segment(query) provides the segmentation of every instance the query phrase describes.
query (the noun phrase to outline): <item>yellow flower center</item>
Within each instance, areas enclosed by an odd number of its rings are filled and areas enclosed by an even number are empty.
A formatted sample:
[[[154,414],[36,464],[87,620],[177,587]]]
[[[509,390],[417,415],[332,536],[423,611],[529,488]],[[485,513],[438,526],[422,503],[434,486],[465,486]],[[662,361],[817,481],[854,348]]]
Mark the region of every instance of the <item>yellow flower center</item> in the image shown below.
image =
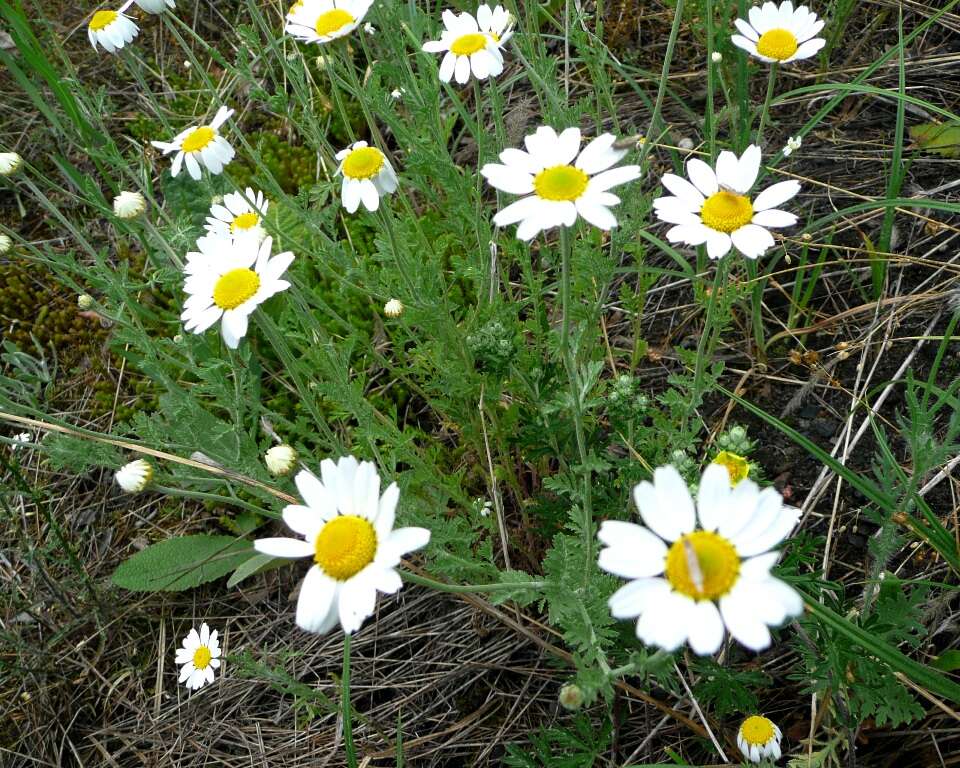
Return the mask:
[[[328,36],[337,32],[347,25],[355,22],[354,16],[345,10],[340,8],[334,8],[319,15],[315,24],[315,30],[318,36]]]
[[[200,151],[213,141],[216,136],[216,131],[208,126],[201,126],[194,129],[183,141],[181,147],[184,152],[193,152]]]
[[[701,210],[701,217],[704,224],[712,229],[729,234],[749,223],[753,216],[753,208],[749,197],[722,190],[708,197]]]
[[[788,30],[777,28],[765,32],[760,38],[757,44],[757,52],[764,56],[779,61],[783,61],[794,55],[799,47],[798,42],[794,34]]]
[[[373,561],[377,548],[377,535],[372,525],[367,519],[357,516],[343,515],[334,518],[323,526],[315,541],[315,561],[328,576],[339,581],[344,581],[352,577]]]
[[[459,56],[474,54],[486,47],[487,43],[487,36],[482,33],[469,33],[459,37],[451,44],[450,51]]]
[[[89,29],[95,32],[102,30],[114,22],[118,17],[118,12],[111,10],[100,10],[95,13],[89,23]]]
[[[239,268],[229,271],[220,277],[214,287],[213,294],[214,303],[222,309],[227,310],[235,309],[253,296],[260,286],[260,277],[256,272],[248,268]]]
[[[253,212],[247,212],[236,216],[230,225],[230,231],[233,233],[239,230],[248,230],[256,226],[259,222],[259,216]]]
[[[540,171],[535,177],[533,183],[536,194],[543,199],[554,201],[573,201],[582,195],[587,186],[589,178],[582,170],[570,165],[558,165]]]
[[[193,662],[195,667],[200,670],[205,669],[209,664],[212,657],[211,652],[207,646],[201,646],[196,649],[193,658]]]
[[[773,723],[767,718],[758,715],[754,715],[746,719],[741,727],[741,734],[746,742],[750,745],[760,747],[766,744],[774,737],[775,733]]]
[[[352,151],[345,159],[343,163],[343,174],[349,178],[356,179],[368,179],[377,175],[383,166],[384,156],[380,150],[374,147],[362,147]]]
[[[747,478],[749,471],[749,465],[747,460],[743,457],[728,451],[721,451],[712,462],[726,468],[730,478],[730,482],[733,487],[741,481]]]
[[[731,543],[716,533],[705,531],[697,531],[683,536],[672,545],[666,556],[665,576],[674,590],[696,600],[715,600],[729,592],[739,577],[740,559]]]

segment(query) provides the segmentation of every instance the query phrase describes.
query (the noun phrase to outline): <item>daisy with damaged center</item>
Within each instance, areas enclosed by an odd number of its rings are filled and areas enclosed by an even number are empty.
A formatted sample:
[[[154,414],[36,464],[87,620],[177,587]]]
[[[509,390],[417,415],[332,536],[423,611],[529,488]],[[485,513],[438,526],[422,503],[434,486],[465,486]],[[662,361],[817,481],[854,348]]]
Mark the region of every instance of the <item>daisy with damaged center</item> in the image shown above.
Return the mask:
[[[235,151],[228,141],[219,134],[219,129],[233,114],[234,110],[221,105],[212,121],[208,124],[186,129],[176,136],[171,142],[151,141],[152,146],[162,150],[165,155],[176,152],[171,169],[171,176],[177,177],[184,163],[191,178],[198,181],[201,177],[201,164],[207,168],[212,175],[220,174],[225,166],[229,164],[235,155]]]
[[[492,221],[500,227],[518,223],[517,237],[528,242],[540,232],[559,226],[572,227],[579,216],[603,231],[617,227],[617,221],[608,207],[620,204],[620,199],[608,191],[612,187],[640,178],[640,168],[636,164],[613,168],[629,151],[614,147],[615,137],[611,134],[601,134],[580,150],[581,134],[579,128],[571,127],[557,134],[552,127],[544,126],[524,139],[526,150],[507,148],[500,155],[501,164],[487,163],[480,171],[490,185],[509,194],[526,195],[497,213]]]
[[[449,9],[443,11],[442,18],[445,28],[439,40],[426,42],[421,48],[428,53],[445,53],[439,71],[439,81],[446,83],[455,78],[457,83],[464,84],[468,82],[471,72],[478,81],[502,74],[504,64],[501,49],[512,34],[510,27],[510,15],[499,5],[493,11],[487,4],[478,7],[476,17],[467,12],[455,13]]]
[[[404,555],[424,547],[430,540],[430,530],[417,527],[393,529],[400,488],[393,482],[380,494],[381,480],[374,464],[347,456],[336,461],[326,459],[321,462],[321,479],[304,470],[295,475],[296,485],[305,505],[288,505],[283,512],[284,523],[303,538],[271,538],[256,540],[253,545],[258,552],[281,558],[313,557],[313,563],[301,586],[296,612],[296,624],[308,632],[326,633],[339,622],[345,633],[354,633],[375,610],[377,593],[394,594],[402,588],[402,581],[396,569]]]
[[[250,238],[260,242],[266,237],[266,232],[262,225],[262,217],[266,215],[270,203],[265,198],[263,192],[247,187],[244,193],[238,191],[225,195],[221,204],[214,203],[210,209],[210,215],[206,220],[205,230],[211,235],[227,238]]]
[[[267,236],[262,242],[251,239],[229,239],[212,236],[197,239],[198,252],[188,252],[184,270],[186,275],[184,290],[188,295],[181,315],[185,330],[199,334],[204,332],[220,319],[223,340],[229,348],[236,349],[240,340],[246,333],[250,314],[261,304],[274,295],[290,287],[290,283],[280,278],[294,260],[293,252],[283,252],[271,258],[272,238]]]
[[[816,14],[803,5],[794,8],[792,0],[786,0],[779,5],[769,1],[760,6],[751,7],[748,14],[749,22],[738,18],[735,24],[740,33],[731,36],[731,42],[760,60],[769,63],[785,63],[813,57],[825,46],[825,39],[815,37],[824,28],[824,21],[818,19]]]
[[[746,257],[756,259],[775,244],[769,229],[792,226],[797,223],[797,216],[776,207],[792,199],[800,190],[799,182],[792,180],[776,183],[765,189],[753,200],[749,195],[760,171],[761,153],[759,146],[750,145],[740,158],[726,150],[719,154],[715,170],[702,160],[694,158],[687,161],[686,170],[690,180],[670,173],[664,175],[660,181],[672,195],[655,199],[652,205],[659,220],[675,225],[667,233],[667,240],[694,246],[705,244],[710,259],[720,259],[734,246]]]
[[[738,642],[755,652],[770,646],[770,629],[803,612],[803,599],[794,589],[770,573],[780,554],[770,550],[786,537],[799,520],[799,510],[784,506],[782,497],[773,487],[760,490],[754,482],[745,478],[732,487],[727,467],[711,463],[701,476],[696,505],[678,471],[670,465],[654,471],[653,483],[644,481],[634,488],[633,497],[645,526],[619,521],[604,521],[598,535],[604,547],[599,553],[599,565],[604,571],[632,580],[612,595],[608,604],[615,619],[636,619],[636,635],[643,643],[672,652],[688,641],[695,654],[710,655],[721,649],[725,627]]]
[[[343,178],[341,193],[342,204],[348,213],[356,212],[361,202],[367,210],[373,212],[378,209],[380,197],[394,193],[399,185],[395,171],[386,156],[380,149],[370,146],[364,141],[357,141],[349,147],[337,153],[335,157],[340,162],[337,171]]]
[[[326,43],[349,34],[361,23],[372,4],[372,0],[305,0],[294,4],[288,13],[285,31],[297,40],[321,44]]]

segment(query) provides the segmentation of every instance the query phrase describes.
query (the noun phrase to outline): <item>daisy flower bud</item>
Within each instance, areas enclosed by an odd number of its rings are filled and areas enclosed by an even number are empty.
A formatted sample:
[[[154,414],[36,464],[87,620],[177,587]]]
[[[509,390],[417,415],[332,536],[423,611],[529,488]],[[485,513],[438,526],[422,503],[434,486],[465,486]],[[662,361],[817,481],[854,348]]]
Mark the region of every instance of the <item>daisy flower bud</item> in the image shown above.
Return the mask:
[[[138,493],[144,490],[150,482],[153,476],[153,467],[146,459],[137,459],[125,465],[116,472],[115,478],[117,483],[124,492],[131,493]]]
[[[0,233],[0,255],[6,254],[11,249],[12,245],[12,240],[7,234]]]
[[[0,176],[8,176],[16,172],[22,166],[22,158],[17,152],[5,152],[0,154]]]
[[[292,447],[286,444],[281,444],[270,448],[266,453],[264,459],[266,465],[270,473],[277,476],[283,476],[288,474],[295,467],[298,456],[297,451]]]
[[[395,318],[400,316],[404,309],[404,305],[398,299],[392,298],[384,305],[384,314],[390,317]]]
[[[85,311],[91,309],[94,303],[93,297],[86,293],[77,295],[77,304],[79,309]]]
[[[115,215],[119,218],[124,219],[132,219],[142,214],[146,208],[146,201],[141,193],[133,191],[122,191],[113,199],[113,207]]]
[[[711,61],[716,64],[722,63],[723,58],[722,54],[718,51],[713,51],[711,55]]]
[[[745,719],[738,730],[737,743],[746,760],[759,764],[764,758],[769,757],[776,761],[781,757],[781,749],[780,744],[783,734],[777,725],[767,718],[759,715],[754,715]]]
[[[584,695],[582,689],[574,683],[568,683],[561,688],[559,695],[559,702],[562,707],[569,711],[576,711],[583,705],[584,699]]]

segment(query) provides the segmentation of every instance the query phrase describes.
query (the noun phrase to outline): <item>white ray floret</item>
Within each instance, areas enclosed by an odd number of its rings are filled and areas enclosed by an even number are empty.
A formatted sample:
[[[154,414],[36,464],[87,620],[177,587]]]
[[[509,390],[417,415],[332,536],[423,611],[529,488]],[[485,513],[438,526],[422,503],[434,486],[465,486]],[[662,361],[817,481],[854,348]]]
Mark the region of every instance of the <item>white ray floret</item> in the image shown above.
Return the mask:
[[[220,667],[221,649],[219,643],[217,630],[212,631],[204,621],[199,632],[193,627],[182,642],[182,647],[177,649],[175,657],[176,664],[181,666],[178,682],[183,683],[189,690],[196,690],[214,681],[214,671]]]
[[[476,16],[466,12],[456,13],[449,9],[443,11],[442,18],[445,28],[438,41],[429,41],[422,46],[423,51],[434,53],[445,53],[439,69],[439,79],[443,82],[449,82],[454,79],[461,84],[467,83],[471,74],[479,81],[498,76],[503,70],[503,60],[501,48],[511,34],[509,30],[509,14],[499,5],[495,11],[485,4],[479,7]]]
[[[303,538],[271,538],[254,541],[256,551],[281,558],[312,557],[313,563],[301,586],[296,612],[296,624],[308,632],[326,633],[339,623],[345,633],[354,633],[375,610],[377,593],[394,594],[403,586],[396,569],[403,556],[426,545],[431,537],[428,529],[414,527],[393,529],[399,494],[399,487],[393,482],[380,494],[380,478],[374,464],[347,456],[335,461],[328,459],[321,462],[321,479],[306,471],[297,473],[294,481],[305,504],[287,506],[283,512],[284,523]]]
[[[812,57],[824,47],[825,39],[815,37],[823,29],[824,21],[818,19],[817,15],[805,6],[801,5],[795,8],[791,0],[786,0],[779,5],[769,1],[760,6],[751,7],[748,14],[749,21],[737,18],[735,25],[741,34],[733,34],[731,42],[760,60],[769,63],[785,63]]]
[[[704,656],[719,651],[726,629],[739,642],[755,652],[770,646],[770,629],[803,612],[803,602],[797,591],[769,573],[779,554],[770,550],[787,536],[799,518],[798,510],[784,506],[781,495],[773,488],[760,489],[749,478],[732,487],[726,467],[711,463],[704,472],[699,487],[696,505],[678,471],[670,466],[657,468],[652,482],[641,482],[632,493],[645,526],[619,521],[604,521],[598,535],[603,546],[598,561],[603,570],[631,580],[610,597],[609,605],[614,618],[636,619],[636,636],[645,643],[671,652],[688,641],[693,651]]]
[[[108,10],[97,10],[91,18],[88,24],[88,38],[96,51],[98,44],[109,53],[114,53],[136,38],[139,32],[139,28],[133,20],[120,11]]]
[[[292,252],[283,252],[271,258],[272,238],[267,237],[261,242],[251,239],[230,239],[212,236],[197,239],[198,252],[188,252],[185,273],[184,291],[188,294],[181,317],[185,330],[195,333],[203,333],[220,319],[223,339],[228,347],[235,349],[247,331],[250,314],[262,303],[277,293],[290,287],[288,281],[280,279],[295,258]]]
[[[372,4],[372,0],[305,0],[293,4],[288,12],[285,31],[300,41],[322,44],[350,34],[361,23]]]
[[[614,148],[615,137],[611,134],[601,134],[580,150],[581,135],[578,127],[567,128],[558,135],[552,127],[544,126],[524,139],[526,150],[507,148],[499,156],[501,164],[490,163],[483,166],[481,173],[493,187],[508,193],[525,196],[509,205],[495,215],[493,221],[498,227],[518,223],[517,238],[530,241],[541,231],[560,226],[571,227],[579,216],[600,229],[607,230],[617,227],[617,221],[609,207],[619,204],[620,199],[607,190],[640,177],[640,168],[636,164],[612,168],[629,150]]]
[[[213,119],[209,124],[188,128],[176,136],[171,142],[151,141],[152,146],[162,150],[164,154],[175,153],[171,169],[171,176],[176,177],[185,163],[189,176],[198,181],[201,177],[201,165],[206,167],[212,175],[220,174],[225,166],[230,163],[235,155],[235,151],[228,141],[219,133],[219,129],[235,111],[221,105]]]
[[[756,259],[775,243],[769,229],[792,226],[797,223],[797,216],[776,207],[796,196],[800,189],[799,182],[792,180],[777,183],[765,189],[752,200],[749,195],[758,175],[761,161],[761,152],[758,146],[750,145],[740,158],[726,150],[719,154],[715,170],[698,158],[688,160],[686,167],[688,179],[672,174],[665,174],[660,181],[672,195],[654,199],[654,211],[660,220],[674,225],[667,233],[667,240],[692,245],[706,244],[710,259],[720,259],[734,246],[746,257]]]
[[[175,8],[175,0],[132,0],[144,11],[151,14],[159,14],[163,12],[168,8],[172,9]]]
[[[262,225],[262,219],[266,214],[270,203],[265,198],[263,192],[247,187],[243,193],[237,191],[225,195],[221,203],[214,203],[210,209],[210,215],[206,220],[205,230],[211,235],[226,238],[250,238],[261,242],[266,236],[266,231]]]
[[[126,464],[115,473],[115,480],[122,490],[128,493],[138,493],[144,490],[150,482],[153,476],[153,468],[150,462],[144,459],[137,459]]]
[[[364,141],[357,141],[349,147],[337,153],[335,157],[340,162],[337,171],[343,178],[341,193],[342,204],[348,213],[355,213],[362,201],[365,208],[372,212],[378,210],[380,197],[392,194],[398,188],[398,179],[392,165],[380,149],[370,146]]]
[[[781,756],[781,747],[782,733],[778,726],[769,719],[760,715],[754,715],[745,719],[738,730],[737,739],[737,744],[745,758],[754,763],[759,763],[767,757],[776,762]]]

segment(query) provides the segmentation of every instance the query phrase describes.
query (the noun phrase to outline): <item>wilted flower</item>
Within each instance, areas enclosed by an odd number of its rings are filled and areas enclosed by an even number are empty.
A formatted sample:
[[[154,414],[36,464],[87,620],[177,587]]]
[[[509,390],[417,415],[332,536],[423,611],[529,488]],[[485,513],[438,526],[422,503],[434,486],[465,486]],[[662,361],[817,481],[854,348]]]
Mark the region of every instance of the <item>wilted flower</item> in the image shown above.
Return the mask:
[[[141,193],[134,191],[122,191],[113,199],[113,207],[115,215],[119,218],[124,219],[132,219],[142,214],[146,208],[146,201],[144,197]]]
[[[138,459],[128,463],[117,471],[115,477],[116,481],[123,491],[130,493],[137,493],[142,491],[147,487],[153,476],[153,468],[149,461],[142,459]]]

